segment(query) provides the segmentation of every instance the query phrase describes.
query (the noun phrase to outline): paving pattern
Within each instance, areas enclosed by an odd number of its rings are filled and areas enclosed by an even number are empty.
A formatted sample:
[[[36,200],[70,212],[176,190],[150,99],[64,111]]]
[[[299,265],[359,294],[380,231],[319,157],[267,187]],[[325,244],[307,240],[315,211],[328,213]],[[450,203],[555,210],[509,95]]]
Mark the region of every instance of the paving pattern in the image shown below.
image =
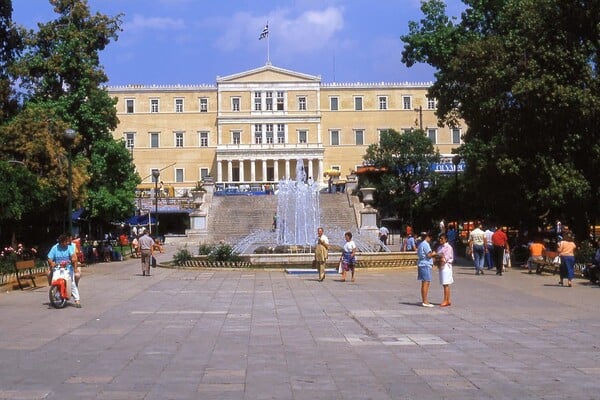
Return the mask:
[[[142,277],[138,260],[93,265],[85,269],[81,287],[83,308],[50,309],[46,288],[0,293],[0,399],[448,399],[600,399],[600,288],[577,279],[574,288],[558,287],[556,277],[531,275],[516,267],[500,277],[493,274],[475,276],[471,267],[456,265],[451,307],[421,308],[416,271],[394,269],[358,270],[356,283],[338,281],[337,275],[328,275],[323,283],[310,274],[291,275],[278,270],[181,270],[156,268],[151,277]],[[437,305],[441,300],[441,286],[432,281],[430,300]]]

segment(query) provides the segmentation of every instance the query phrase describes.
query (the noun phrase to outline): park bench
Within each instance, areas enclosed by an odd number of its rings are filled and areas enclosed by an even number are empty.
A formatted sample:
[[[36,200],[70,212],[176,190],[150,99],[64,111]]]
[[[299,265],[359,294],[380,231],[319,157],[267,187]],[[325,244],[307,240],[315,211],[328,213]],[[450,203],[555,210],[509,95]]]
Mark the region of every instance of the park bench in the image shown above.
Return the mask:
[[[31,259],[32,260],[21,260],[15,262],[15,271],[18,284],[21,290],[23,290],[23,285],[21,281],[23,279],[30,279],[34,287],[37,287],[35,280],[35,275],[34,271],[35,265],[35,260]]]
[[[542,258],[538,260],[533,260],[536,265],[536,274],[541,274],[545,270],[552,273],[554,275],[559,271],[561,262],[558,253],[554,251],[545,250],[542,254]]]

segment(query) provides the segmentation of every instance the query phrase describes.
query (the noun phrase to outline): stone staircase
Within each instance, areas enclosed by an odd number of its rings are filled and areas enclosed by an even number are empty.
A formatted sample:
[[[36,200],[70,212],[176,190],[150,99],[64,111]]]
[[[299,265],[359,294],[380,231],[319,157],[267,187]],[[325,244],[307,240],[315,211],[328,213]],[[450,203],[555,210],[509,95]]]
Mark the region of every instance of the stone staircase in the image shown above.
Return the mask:
[[[277,208],[277,196],[213,196],[207,223],[208,236],[206,242],[211,243],[217,243],[222,240],[233,243],[255,231],[267,231],[272,228],[273,216]],[[321,211],[321,225],[327,230],[337,228],[344,230],[357,230],[357,224],[353,202],[358,201],[355,196],[348,196],[344,193],[333,194],[321,193],[319,198]]]

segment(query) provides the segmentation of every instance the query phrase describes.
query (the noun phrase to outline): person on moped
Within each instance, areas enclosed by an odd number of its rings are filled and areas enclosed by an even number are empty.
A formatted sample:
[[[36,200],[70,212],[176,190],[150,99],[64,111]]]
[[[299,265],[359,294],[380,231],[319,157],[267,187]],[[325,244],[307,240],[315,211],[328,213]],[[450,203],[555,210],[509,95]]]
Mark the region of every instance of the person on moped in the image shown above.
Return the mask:
[[[51,249],[48,254],[48,263],[49,267],[48,276],[49,283],[51,283],[52,275],[54,267],[59,266],[63,266],[67,268],[71,279],[71,292],[77,308],[81,308],[79,292],[75,280],[75,270],[78,269],[77,256],[73,246],[70,245],[70,236],[66,234],[59,235],[58,242]]]

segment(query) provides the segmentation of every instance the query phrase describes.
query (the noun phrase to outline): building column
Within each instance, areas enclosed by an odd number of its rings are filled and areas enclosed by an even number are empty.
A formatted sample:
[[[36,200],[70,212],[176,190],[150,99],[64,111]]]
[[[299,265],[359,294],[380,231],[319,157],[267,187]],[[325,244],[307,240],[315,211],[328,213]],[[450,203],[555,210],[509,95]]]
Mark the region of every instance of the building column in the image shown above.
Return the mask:
[[[313,169],[313,161],[312,159],[308,159],[308,167],[307,178],[310,177],[314,182],[315,180]]]
[[[291,180],[290,169],[290,161],[291,160],[287,159],[285,161],[285,178],[289,180],[290,178]]]
[[[232,160],[227,160],[227,164],[228,172],[227,182],[232,182],[233,170]]]
[[[217,182],[222,182],[223,178],[222,173],[222,161],[217,161]]]
[[[274,181],[277,182],[279,181],[279,172],[278,165],[279,161],[278,159],[274,159]]]
[[[261,180],[263,181],[267,181],[267,159],[263,159],[262,162],[262,175]]]
[[[256,162],[253,158],[250,162],[250,170],[251,178],[250,176],[251,182],[255,182],[256,180]]]
[[[323,165],[323,161],[324,160],[320,159],[318,161],[318,180],[314,180],[317,181],[321,184],[323,184],[323,172],[324,174]]]
[[[245,182],[244,171],[244,160],[242,159],[240,160],[239,161],[239,182],[241,183]]]

